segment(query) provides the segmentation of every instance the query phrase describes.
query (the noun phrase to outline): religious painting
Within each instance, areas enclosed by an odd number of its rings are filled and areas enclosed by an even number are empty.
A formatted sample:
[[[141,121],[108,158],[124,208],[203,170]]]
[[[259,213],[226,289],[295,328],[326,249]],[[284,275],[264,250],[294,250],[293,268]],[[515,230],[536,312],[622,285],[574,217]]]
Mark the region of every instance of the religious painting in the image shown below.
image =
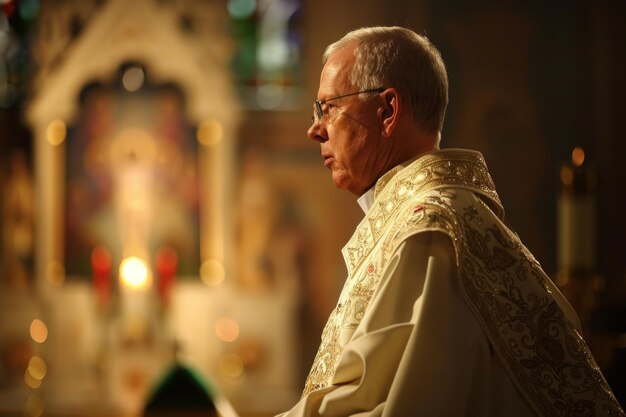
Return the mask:
[[[173,86],[148,87],[130,91],[119,86],[92,85],[84,89],[81,99],[81,112],[74,126],[68,129],[66,161],[65,218],[65,263],[67,277],[89,277],[93,272],[94,262],[115,276],[117,268],[122,259],[131,255],[140,256],[154,269],[165,252],[169,260],[174,255],[177,276],[197,275],[199,267],[199,237],[197,143],[193,130],[184,117],[184,98],[178,89]]]

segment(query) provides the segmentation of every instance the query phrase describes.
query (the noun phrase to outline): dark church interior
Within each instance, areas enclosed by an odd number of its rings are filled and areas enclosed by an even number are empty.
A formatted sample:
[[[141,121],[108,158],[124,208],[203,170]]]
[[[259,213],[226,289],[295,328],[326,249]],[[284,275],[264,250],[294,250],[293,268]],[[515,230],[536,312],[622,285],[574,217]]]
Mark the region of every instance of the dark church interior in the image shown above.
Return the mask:
[[[353,197],[333,187],[316,143],[307,138],[325,47],[355,28],[378,25],[402,25],[428,37],[441,52],[450,80],[449,104],[440,147],[476,149],[484,155],[505,208],[505,218],[577,312],[589,347],[619,402],[626,405],[626,177],[626,27],[626,2],[618,0],[527,1],[381,0],[1,0],[0,9],[0,416],[57,417],[208,416],[266,417],[285,411],[298,401],[329,312],[333,309],[346,275],[340,251],[363,215]]]

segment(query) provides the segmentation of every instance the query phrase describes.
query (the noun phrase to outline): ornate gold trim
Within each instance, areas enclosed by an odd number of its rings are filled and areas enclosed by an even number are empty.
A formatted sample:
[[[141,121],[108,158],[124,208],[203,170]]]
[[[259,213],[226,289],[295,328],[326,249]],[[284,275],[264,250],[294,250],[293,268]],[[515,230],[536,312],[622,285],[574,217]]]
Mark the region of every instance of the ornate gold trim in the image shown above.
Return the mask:
[[[337,306],[331,315],[324,331],[321,344],[303,394],[327,386],[331,381],[344,345],[360,322],[392,254],[405,239],[417,233],[434,230],[441,231],[451,237],[456,251],[461,291],[513,381],[538,413],[547,416],[592,416],[596,415],[625,416],[583,339],[550,293],[549,279],[515,234],[502,223],[503,210],[481,154],[476,152],[456,150],[430,152],[411,163],[405,169],[395,169],[380,179],[375,188],[376,201],[343,250],[349,274]]]
[[[464,188],[483,196],[499,217],[503,217],[504,213],[500,200],[483,158],[479,152],[456,149],[446,149],[427,153],[412,162],[405,168],[395,168],[380,178],[375,185],[375,201],[367,216],[359,225],[355,233],[343,250],[349,274],[353,272],[368,255],[393,217],[399,214],[398,208],[409,199],[416,201],[422,196],[433,190],[446,187]]]

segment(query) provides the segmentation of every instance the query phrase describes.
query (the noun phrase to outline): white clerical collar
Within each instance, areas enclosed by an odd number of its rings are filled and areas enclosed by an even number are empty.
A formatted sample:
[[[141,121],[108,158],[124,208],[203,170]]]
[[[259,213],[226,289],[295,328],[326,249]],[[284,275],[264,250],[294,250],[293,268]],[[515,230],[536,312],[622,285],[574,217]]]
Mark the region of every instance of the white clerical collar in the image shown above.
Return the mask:
[[[367,214],[370,208],[373,204],[375,195],[375,186],[373,186],[357,199],[357,201],[360,207],[361,207],[365,214]]]

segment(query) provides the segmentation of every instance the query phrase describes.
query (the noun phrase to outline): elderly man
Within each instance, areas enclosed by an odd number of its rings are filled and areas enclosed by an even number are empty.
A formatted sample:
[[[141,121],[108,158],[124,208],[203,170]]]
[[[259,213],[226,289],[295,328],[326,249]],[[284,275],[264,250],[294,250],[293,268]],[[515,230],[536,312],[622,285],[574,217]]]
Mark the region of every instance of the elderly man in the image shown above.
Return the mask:
[[[580,335],[577,316],[526,248],[503,222],[503,209],[481,154],[466,150],[439,150],[440,134],[447,104],[448,82],[445,67],[437,50],[426,38],[400,27],[380,27],[355,30],[326,49],[309,138],[320,143],[322,156],[336,186],[354,193],[366,215],[343,250],[349,276],[327,324],[300,402],[282,416],[561,416],[624,415]]]

